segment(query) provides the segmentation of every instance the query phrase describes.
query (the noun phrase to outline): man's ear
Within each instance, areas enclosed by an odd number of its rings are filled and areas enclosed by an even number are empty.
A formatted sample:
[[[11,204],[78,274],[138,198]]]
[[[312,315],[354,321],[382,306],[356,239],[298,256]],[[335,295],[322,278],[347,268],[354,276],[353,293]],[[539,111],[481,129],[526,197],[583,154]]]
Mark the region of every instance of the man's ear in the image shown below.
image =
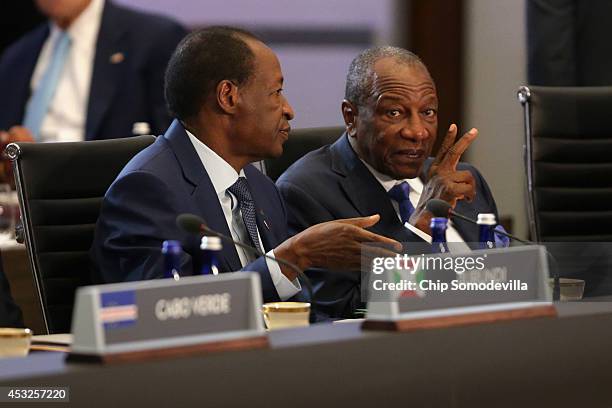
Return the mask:
[[[216,91],[216,100],[217,104],[222,111],[228,114],[232,114],[235,112],[236,108],[239,98],[238,90],[238,86],[229,80],[222,80],[217,84]]]
[[[357,114],[358,114],[356,106],[353,105],[353,103],[345,99],[342,102],[341,107],[342,113],[346,127],[348,135],[354,137],[356,134],[357,126],[356,128]]]

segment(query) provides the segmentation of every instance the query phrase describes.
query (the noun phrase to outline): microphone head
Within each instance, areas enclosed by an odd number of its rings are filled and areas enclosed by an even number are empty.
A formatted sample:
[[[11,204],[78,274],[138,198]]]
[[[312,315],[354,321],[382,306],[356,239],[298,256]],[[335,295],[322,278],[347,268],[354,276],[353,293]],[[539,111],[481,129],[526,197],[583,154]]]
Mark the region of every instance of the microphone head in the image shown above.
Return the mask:
[[[176,221],[176,225],[182,230],[189,233],[196,234],[200,234],[201,232],[202,226],[206,226],[205,221],[200,217],[193,214],[185,213],[177,216]]]
[[[432,199],[427,202],[426,207],[435,217],[448,218],[451,210],[450,204],[445,201],[438,199]]]

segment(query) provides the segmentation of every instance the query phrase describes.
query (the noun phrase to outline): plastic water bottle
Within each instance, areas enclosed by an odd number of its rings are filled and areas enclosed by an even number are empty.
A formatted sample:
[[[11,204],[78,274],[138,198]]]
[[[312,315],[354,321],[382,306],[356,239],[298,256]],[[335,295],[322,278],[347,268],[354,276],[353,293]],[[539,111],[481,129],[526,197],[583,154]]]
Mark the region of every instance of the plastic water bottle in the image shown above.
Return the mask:
[[[432,253],[445,253],[449,252],[446,239],[446,232],[448,219],[441,217],[435,217],[431,219],[430,227],[432,238]]]
[[[220,238],[215,236],[202,236],[200,248],[202,251],[202,265],[200,273],[203,275],[218,275],[219,271],[219,256],[222,249],[222,243]]]
[[[181,254],[182,250],[179,241],[173,240],[167,240],[163,241],[162,248],[162,252],[164,264],[164,278],[172,278],[179,281],[180,277]]]
[[[479,226],[479,249],[491,249],[496,247],[495,242],[494,229],[497,223],[495,215],[490,213],[482,213],[478,215],[477,219],[477,223]]]

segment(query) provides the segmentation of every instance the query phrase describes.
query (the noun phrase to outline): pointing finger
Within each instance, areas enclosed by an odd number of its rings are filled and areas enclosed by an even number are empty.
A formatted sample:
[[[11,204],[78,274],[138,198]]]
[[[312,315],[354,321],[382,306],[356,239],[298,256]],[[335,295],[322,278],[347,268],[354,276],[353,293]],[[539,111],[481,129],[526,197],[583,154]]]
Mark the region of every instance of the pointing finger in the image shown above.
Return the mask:
[[[457,134],[457,127],[453,122],[450,126],[447,132],[440,148],[432,165],[437,165],[444,161],[448,151],[452,147],[455,142]]]
[[[468,132],[453,145],[448,151],[445,158],[441,164],[441,165],[448,169],[455,170],[456,167],[462,155],[467,149],[471,143],[475,140],[478,134],[478,129],[473,128]]]

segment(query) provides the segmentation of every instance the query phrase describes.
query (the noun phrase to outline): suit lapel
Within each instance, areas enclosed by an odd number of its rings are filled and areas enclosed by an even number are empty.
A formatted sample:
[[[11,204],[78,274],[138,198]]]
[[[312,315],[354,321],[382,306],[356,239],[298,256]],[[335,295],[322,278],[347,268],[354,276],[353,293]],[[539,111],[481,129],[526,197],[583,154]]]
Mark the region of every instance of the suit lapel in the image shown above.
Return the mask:
[[[331,148],[332,158],[332,169],[345,177],[340,183],[346,195],[362,217],[380,213],[381,220],[369,230],[381,235],[389,236],[399,241],[406,241],[410,239],[410,235],[399,219],[385,190],[357,156],[348,142],[348,137],[345,133]]]
[[[223,210],[219,202],[213,185],[195,149],[181,124],[175,120],[164,136],[168,141],[182,169],[186,182],[193,187],[192,198],[199,212],[198,215],[204,219],[210,228],[223,234],[231,237],[231,233],[227,224]],[[234,245],[224,242],[221,253],[223,262],[226,270],[235,271],[239,270],[243,267]]]
[[[466,221],[457,218],[453,218],[453,224],[466,243],[479,243],[479,232],[477,227]],[[479,211],[470,203],[462,200],[457,203],[455,210],[456,212],[473,220],[477,219]]]
[[[127,32],[125,28],[118,24],[120,20],[116,18],[116,9],[113,4],[107,1],[104,7],[97,42],[93,68],[87,113],[85,138],[88,140],[97,139],[100,125],[103,118],[111,105],[123,72],[127,69],[129,62],[124,59],[131,57],[125,47],[127,43],[124,39]],[[111,135],[117,137],[121,137],[130,135]]]

